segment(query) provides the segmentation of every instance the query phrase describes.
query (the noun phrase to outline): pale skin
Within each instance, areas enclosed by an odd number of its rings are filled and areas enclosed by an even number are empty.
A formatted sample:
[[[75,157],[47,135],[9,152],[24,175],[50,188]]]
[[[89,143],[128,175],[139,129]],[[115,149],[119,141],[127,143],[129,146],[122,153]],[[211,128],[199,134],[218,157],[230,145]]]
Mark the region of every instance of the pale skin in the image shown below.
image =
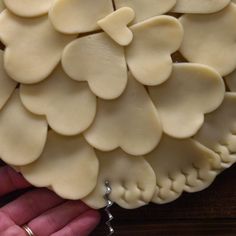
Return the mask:
[[[27,224],[37,236],[86,236],[91,233],[100,221],[100,216],[98,212],[90,208],[80,201],[71,201],[63,200],[47,189],[33,189],[20,196],[15,200],[0,208],[0,235],[9,236],[28,236],[20,226]],[[16,190],[28,188],[30,185],[22,176],[9,167],[5,166],[5,167],[0,168],[0,199],[4,197],[7,194]]]

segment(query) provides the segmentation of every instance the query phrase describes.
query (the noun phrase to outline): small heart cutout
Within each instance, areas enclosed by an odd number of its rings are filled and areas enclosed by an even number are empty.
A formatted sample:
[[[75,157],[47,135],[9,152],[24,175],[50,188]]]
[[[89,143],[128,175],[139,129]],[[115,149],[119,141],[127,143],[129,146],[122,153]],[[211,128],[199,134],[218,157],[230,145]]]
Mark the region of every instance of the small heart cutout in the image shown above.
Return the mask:
[[[98,21],[97,24],[115,41],[122,46],[126,46],[130,44],[133,38],[133,34],[131,30],[128,28],[128,24],[132,22],[134,20],[135,16],[135,12],[131,8],[127,7],[123,7],[112,13],[101,20]]]

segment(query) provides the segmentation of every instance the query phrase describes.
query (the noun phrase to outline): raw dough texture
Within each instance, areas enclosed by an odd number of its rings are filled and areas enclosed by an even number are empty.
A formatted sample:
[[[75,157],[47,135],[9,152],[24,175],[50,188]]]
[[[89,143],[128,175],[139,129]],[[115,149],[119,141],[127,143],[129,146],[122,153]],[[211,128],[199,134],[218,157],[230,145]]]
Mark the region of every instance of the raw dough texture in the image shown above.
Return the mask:
[[[224,97],[225,89],[223,80],[219,74],[211,68],[205,65],[186,63],[180,63],[174,65],[173,73],[165,83],[159,86],[149,88],[150,94],[159,112],[163,126],[163,129],[165,133],[173,137],[180,138],[185,138],[193,136],[201,127],[204,121],[204,114],[214,111],[222,102]]]
[[[98,100],[98,105],[97,114],[94,122],[90,128],[84,133],[86,140],[94,147],[102,151],[111,151],[119,147],[120,147],[126,152],[132,155],[143,155],[153,150],[160,141],[162,133],[162,127],[160,122],[159,115],[147,93],[144,87],[136,81],[134,79],[130,74],[129,76],[128,85],[122,96],[113,101]]]
[[[109,180],[112,189],[111,200],[115,202],[122,207],[127,209],[131,209],[135,208],[140,207],[147,204],[151,201],[155,188],[156,184],[156,178],[153,170],[146,160],[142,157],[134,157],[129,155],[125,153],[120,149],[116,149],[115,151],[109,152],[97,152],[98,157],[99,159],[100,167],[97,185],[94,191],[90,195],[83,199],[85,203],[94,208],[100,208],[105,207],[106,203],[103,197],[105,190],[104,184],[106,180]]]
[[[37,161],[27,166],[21,167],[21,171],[26,179],[32,184],[39,187],[51,187],[56,193],[65,198],[72,199],[80,199],[84,197],[93,190],[96,184],[99,166],[98,160],[94,151],[86,142],[82,136],[70,136],[72,137],[61,136],[50,130],[44,151]]]

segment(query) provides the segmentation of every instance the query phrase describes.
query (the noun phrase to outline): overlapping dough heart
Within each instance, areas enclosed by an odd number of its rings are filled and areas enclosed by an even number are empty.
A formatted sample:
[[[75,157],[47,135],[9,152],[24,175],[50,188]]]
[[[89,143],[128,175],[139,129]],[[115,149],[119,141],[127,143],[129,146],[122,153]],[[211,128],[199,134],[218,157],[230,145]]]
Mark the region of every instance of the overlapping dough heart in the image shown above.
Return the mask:
[[[17,85],[17,83],[10,78],[6,73],[4,69],[3,55],[3,51],[1,49],[0,52],[0,109],[2,109],[4,105],[5,105],[7,101],[10,97]]]
[[[172,65],[171,54],[178,50],[181,44],[183,37],[183,31],[182,27],[178,21],[174,18],[169,16],[161,16],[159,17],[155,17],[145,21],[132,26],[131,29],[133,33],[134,37],[132,43],[125,49],[126,55],[126,59],[130,70],[136,79],[143,84],[151,86],[158,85],[166,81],[171,73],[172,69]],[[175,38],[175,40],[171,39]]]
[[[111,151],[119,147],[120,147],[126,152],[132,155],[143,155],[153,150],[160,141],[162,133],[162,128],[157,110],[155,108],[144,87],[140,84],[129,74],[128,84],[126,90],[119,98],[113,101],[108,101],[99,99],[98,102],[97,114],[92,125],[84,134],[87,141],[94,147],[102,151]]]
[[[63,33],[67,33],[71,34],[78,33],[83,33],[98,30],[99,28],[96,22],[105,17],[113,11],[113,6],[111,0],[95,0],[97,1],[91,0],[55,0],[52,7],[50,11],[50,18],[55,28],[59,31]]]
[[[31,85],[21,85],[20,94],[22,101],[26,108],[35,114],[41,115],[45,115],[50,126],[53,129],[57,132],[63,135],[75,135],[81,133],[91,125],[94,119],[96,112],[96,97],[89,89],[88,85],[84,82],[77,82],[72,80],[65,74],[60,66],[59,66],[47,80],[37,84]]]
[[[174,65],[173,73],[167,81],[161,85],[156,87],[149,87],[150,94],[157,108],[161,118],[164,132],[169,135],[176,138],[185,138],[193,136],[201,127],[204,121],[204,114],[214,111],[222,102],[224,97],[225,89],[223,80],[217,72],[211,68],[200,64],[182,63]]]
[[[17,91],[16,89],[7,103],[1,111],[0,116],[0,155],[2,160],[9,164],[14,165],[25,165],[31,163],[37,159],[43,151],[47,136],[47,123],[44,117],[35,115],[31,113],[25,108],[21,102],[18,89]]]
[[[214,68],[223,76],[225,76],[232,72],[236,67],[236,31],[234,27],[236,19],[236,5],[232,3],[221,11],[216,13],[204,15],[198,14],[186,14],[180,17],[180,21],[183,26],[184,30],[184,39],[182,44],[180,50],[183,55],[188,61],[208,65]]]
[[[132,8],[124,7],[123,7],[112,13],[101,20],[98,21],[98,25],[114,40],[119,44],[122,46],[126,46],[130,44],[133,38],[133,36],[132,32],[128,27],[129,23],[131,23],[135,17],[135,13]]]
[[[3,0],[7,8],[13,12],[14,14],[25,17],[34,17],[42,15],[47,13],[49,10],[53,1],[53,0],[10,0]]]
[[[135,18],[135,22],[139,22],[155,16],[157,16],[167,12],[176,4],[176,0],[149,0],[147,5],[147,1],[143,0],[114,0],[115,6],[117,8],[128,7],[132,8],[135,12],[136,14]]]
[[[232,0],[177,0],[177,2],[173,9],[172,10],[173,12],[182,13],[189,13],[194,14],[192,13],[203,14],[207,14],[217,12],[221,10],[227,6],[231,1]]]
[[[131,209],[135,208],[140,207],[147,204],[151,199],[153,195],[156,183],[156,180],[154,172],[151,167],[148,163],[143,157],[137,157],[131,156],[125,153],[120,149],[116,149],[115,151],[109,152],[97,152],[98,158],[99,158],[100,168],[97,185],[93,192],[90,195],[83,199],[85,203],[94,208],[100,208],[105,207],[106,203],[103,197],[105,190],[104,184],[108,179],[112,190],[110,197],[110,199],[122,207],[127,209]],[[126,173],[124,176],[124,172]]]
[[[202,128],[199,131],[194,138],[207,147],[211,149],[218,154],[221,159],[221,163],[222,169],[227,168],[233,164],[236,160],[236,108],[235,110],[236,104],[236,95],[233,93],[226,93],[224,100],[221,106],[217,110],[210,114],[205,117],[205,121]]]
[[[82,136],[75,136],[67,137],[59,135],[50,130],[47,140],[45,148],[39,159],[35,162],[29,165],[21,167],[21,171],[26,179],[32,184],[39,187],[50,187],[57,193],[67,199],[80,199],[84,197],[93,190],[96,184],[99,165],[98,160],[94,151],[86,142]]]
[[[207,187],[214,179],[216,175],[236,162],[236,26],[236,0],[0,0],[0,39],[2,43],[0,54],[0,158],[24,175],[29,182],[38,187],[46,187],[55,192],[63,198],[76,200],[81,199],[91,207],[98,208],[105,206],[104,194],[123,208],[131,209],[146,205],[151,201],[160,204],[172,201],[181,195],[183,191],[192,192],[199,191]],[[226,93],[224,79],[228,88],[231,93]],[[109,184],[112,189],[110,194],[106,191]]]
[[[174,200],[180,196],[183,191],[194,192],[202,190],[210,185],[218,173],[220,168],[220,159],[217,154],[192,139],[175,139],[168,136],[164,135],[160,144],[154,151],[146,156],[146,159],[155,171],[157,184],[155,193],[152,200],[154,202],[163,204]]]
[[[104,33],[98,33],[92,35],[86,36],[78,39],[69,44],[65,49],[63,55],[62,61],[63,67],[66,73],[72,78],[78,81],[87,81],[89,85],[91,90],[98,96],[104,99],[114,99],[118,97],[122,94],[125,89],[127,82],[127,70],[124,53],[124,49],[110,38],[109,36]]]
[[[4,10],[0,16],[0,38],[6,47],[4,54],[4,65],[7,72],[13,79],[19,82],[29,84],[39,82],[47,78],[48,76],[54,69],[60,61],[62,51],[66,44],[67,44],[76,37],[73,35],[64,35],[54,30],[46,15],[41,17],[25,19],[14,15],[7,10]]]

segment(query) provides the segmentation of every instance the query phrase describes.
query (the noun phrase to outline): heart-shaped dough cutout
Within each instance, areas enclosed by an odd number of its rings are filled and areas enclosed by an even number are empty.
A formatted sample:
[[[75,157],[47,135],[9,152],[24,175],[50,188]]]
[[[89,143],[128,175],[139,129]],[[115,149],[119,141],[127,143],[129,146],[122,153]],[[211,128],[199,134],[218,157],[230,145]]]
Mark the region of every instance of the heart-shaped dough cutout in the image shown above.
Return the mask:
[[[135,15],[134,11],[130,8],[126,7],[123,7],[114,12],[102,19],[103,20],[98,21],[98,25],[115,41],[122,46],[126,46],[131,43],[132,39],[133,39],[133,35],[132,31],[128,28],[129,23],[130,23],[134,20]]]
[[[77,200],[82,198],[89,194],[93,190],[96,185],[99,166],[98,160],[94,151],[86,142],[82,136],[76,136],[70,137],[62,136],[50,130],[44,150],[40,158],[35,162],[27,166],[21,167],[21,172],[28,181],[35,186],[52,188],[57,194],[63,198],[68,199]]]
[[[111,0],[55,0],[52,5],[49,16],[55,28],[60,32],[68,34],[83,33],[98,30],[99,28],[96,22],[105,17],[113,11],[113,6]]]
[[[109,101],[99,99],[97,113],[93,124],[84,134],[87,141],[94,147],[102,151],[111,151],[119,147],[131,155],[143,155],[153,150],[159,142],[162,134],[162,129],[157,111],[154,106],[145,88],[134,79],[130,74],[129,76],[128,85],[122,96],[115,100]]]
[[[19,82],[29,84],[39,82],[48,77],[60,61],[63,48],[72,40],[76,37],[74,36],[61,34],[54,29],[49,21],[47,16],[45,16],[34,18],[22,18],[14,15],[7,10],[5,10],[0,15],[0,37],[6,48],[4,56],[4,65],[6,70],[10,77]]]
[[[97,185],[93,192],[85,198],[83,200],[86,204],[93,208],[100,208],[105,207],[106,203],[103,197],[106,190],[105,186],[105,182],[108,181],[112,189],[112,192],[110,196],[111,200],[119,205],[124,208],[129,209],[137,208],[147,204],[151,201],[155,189],[156,183],[156,178],[154,173],[152,169],[146,160],[142,157],[134,157],[124,153],[120,148],[112,152],[96,152],[99,159],[100,167]]]
[[[178,20],[173,17],[167,16],[158,16],[132,26],[131,29],[134,35],[132,43],[126,47],[126,57],[129,68],[136,79],[143,84],[146,85],[152,86],[160,84],[167,80],[171,73],[172,69],[172,63],[171,54],[178,50],[182,41],[183,35],[183,30],[181,25]]]
[[[47,13],[49,10],[53,1],[54,0],[3,0],[7,8],[15,14],[19,16],[26,17],[34,17],[42,15]]]
[[[204,14],[208,14],[220,11],[221,10],[227,6],[231,1],[232,0],[177,0],[177,2],[173,9],[172,8],[172,12],[181,13],[185,13]]]
[[[150,94],[159,112],[163,126],[164,133],[176,138],[187,138],[193,136],[201,127],[204,121],[204,114],[212,112],[219,107],[223,100],[225,91],[224,83],[222,78],[216,71],[209,67],[204,65],[187,63],[180,63],[178,64],[174,64],[172,74],[166,82],[159,86],[149,88]]]
[[[221,161],[222,169],[229,167],[236,162],[236,93],[226,93],[225,98],[222,105],[215,111],[207,115],[206,115],[204,123],[202,127],[194,138],[207,147],[219,154]]]
[[[72,78],[78,81],[88,81],[91,90],[99,97],[105,99],[114,99],[118,97],[122,94],[125,89],[127,82],[127,68],[124,53],[124,48],[122,47],[112,40],[109,36],[104,33],[99,33],[80,38],[75,40],[66,47],[64,51],[62,61],[63,67],[66,73]]]
[[[17,83],[10,78],[5,72],[3,58],[4,51],[0,50],[0,110],[4,106],[10,97],[17,85]]]
[[[14,165],[26,165],[38,159],[42,152],[46,141],[47,135],[47,131],[48,127],[45,118],[41,116],[37,116],[27,111],[21,102],[18,89],[17,91],[16,89],[7,103],[3,108],[0,113],[0,156],[2,160],[9,164]]]
[[[135,13],[135,21],[136,23],[147,19],[156,16],[161,15],[169,11],[176,4],[176,0],[149,0],[148,2],[144,0],[114,0],[115,6],[118,9],[124,7],[129,7],[133,9]]]
[[[219,171],[220,165],[220,157],[211,150],[191,139],[175,139],[165,135],[156,149],[145,157],[155,171],[157,184],[155,193],[153,197],[152,201],[159,204],[167,203],[173,201],[181,195],[183,191],[192,192],[200,191],[208,187],[212,183]]]
[[[198,14],[187,14],[180,17],[180,21],[183,26],[184,30],[184,39],[180,49],[181,52],[186,59],[191,62],[203,64],[208,65],[214,68],[223,76],[230,74],[236,67],[236,31],[235,27],[236,17],[236,4],[231,4],[221,11],[217,13],[204,15]]]
[[[89,127],[93,121],[96,113],[96,97],[90,90],[86,82],[77,82],[69,78],[64,72],[60,66],[59,66],[48,79],[40,83],[33,85],[21,85],[20,94],[22,101],[26,108],[35,114],[42,115],[46,115],[50,127],[62,135],[75,135],[81,133]]]

